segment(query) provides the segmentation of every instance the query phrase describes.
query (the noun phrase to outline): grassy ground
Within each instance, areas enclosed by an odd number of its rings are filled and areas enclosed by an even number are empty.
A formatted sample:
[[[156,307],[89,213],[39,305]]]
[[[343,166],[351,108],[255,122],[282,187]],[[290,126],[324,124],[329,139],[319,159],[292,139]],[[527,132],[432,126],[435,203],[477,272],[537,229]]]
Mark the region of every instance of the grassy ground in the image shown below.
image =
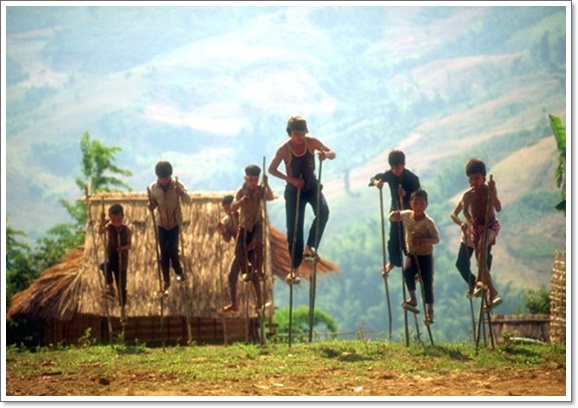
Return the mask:
[[[402,397],[418,396],[479,398],[500,396],[506,399],[524,396],[567,396],[566,379],[566,354],[564,346],[503,344],[494,349],[483,347],[476,349],[475,344],[441,344],[436,346],[370,341],[358,339],[307,344],[297,343],[289,348],[287,344],[248,345],[239,343],[231,346],[198,346],[162,348],[149,348],[143,345],[88,346],[63,348],[46,348],[34,352],[8,348],[6,355],[6,396],[114,396],[118,399],[139,399],[143,396],[164,397],[168,400],[176,397],[236,397],[240,400],[247,398],[308,397],[313,400],[322,397]]]

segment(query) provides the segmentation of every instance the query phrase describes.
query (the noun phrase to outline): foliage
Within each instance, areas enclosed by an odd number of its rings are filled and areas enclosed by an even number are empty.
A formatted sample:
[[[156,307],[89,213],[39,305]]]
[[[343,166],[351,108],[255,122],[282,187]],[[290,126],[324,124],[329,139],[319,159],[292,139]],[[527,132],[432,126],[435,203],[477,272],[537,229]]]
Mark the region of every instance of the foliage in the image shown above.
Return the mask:
[[[90,134],[87,130],[80,139],[80,149],[82,153],[81,170],[85,179],[78,177],[74,180],[83,194],[104,191],[111,191],[112,187],[122,187],[130,191],[131,187],[114,175],[132,176],[131,170],[120,168],[114,164],[115,157],[122,149],[116,146],[109,147],[104,145],[98,140],[91,140]],[[48,237],[41,239],[39,243],[42,250],[48,254],[47,262],[49,266],[59,261],[67,250],[81,245],[84,241],[84,232],[86,221],[86,202],[71,203],[60,197],[59,202],[63,205],[74,222],[59,224],[47,231]]]
[[[566,133],[565,128],[559,117],[549,114],[549,120],[556,142],[559,155],[558,160],[558,165],[554,173],[557,187],[561,189],[561,200],[555,207],[557,210],[566,212]]]
[[[85,179],[76,178],[76,183],[83,192],[87,186],[91,193],[102,191],[111,191],[111,186],[125,188],[130,191],[131,187],[126,183],[113,176],[108,176],[107,173],[112,173],[113,175],[132,176],[131,170],[121,168],[114,164],[116,154],[122,150],[121,148],[116,146],[108,147],[104,145],[98,140],[91,140],[89,132],[87,130],[81,138],[80,145],[82,155],[81,170]],[[89,185],[84,181],[88,179]]]
[[[86,205],[83,201],[73,204],[60,199],[74,222],[57,224],[46,231],[46,235],[38,240],[34,249],[23,243],[19,242],[18,238],[26,237],[25,233],[16,230],[9,226],[6,231],[7,237],[6,247],[7,283],[6,299],[8,309],[11,297],[15,294],[26,289],[34,279],[38,277],[42,271],[60,262],[67,251],[80,245],[84,242],[84,228],[86,220]],[[80,145],[83,156],[81,166],[82,172],[89,183],[84,182],[79,177],[75,180],[80,189],[90,186],[97,191],[109,191],[111,186],[124,187],[130,190],[130,186],[113,176],[107,176],[111,173],[129,177],[132,173],[128,170],[119,168],[114,163],[115,156],[121,149],[117,147],[107,147],[97,140],[91,141],[89,133],[85,132],[81,140]],[[18,318],[7,324],[7,343],[26,344],[34,343],[34,338],[38,338],[39,324]]]
[[[309,308],[305,306],[300,306],[294,309],[291,317],[292,337],[298,340],[303,340],[308,338],[309,324]],[[329,314],[316,308],[314,312],[314,322],[313,327],[314,331],[317,335],[329,332],[329,337],[334,339],[338,330],[338,326]],[[276,330],[277,334],[289,334],[289,308],[278,311],[274,314],[274,321],[277,326]]]
[[[529,289],[524,296],[526,302],[526,306],[531,314],[550,314],[550,294],[548,290],[544,288],[539,288],[541,289],[535,290]]]
[[[34,259],[31,255],[31,251],[28,245],[17,240],[18,237],[25,237],[24,233],[7,225],[6,234],[6,296],[7,308],[9,308],[11,295],[23,290],[29,286],[30,282],[38,276],[39,272],[33,263]]]

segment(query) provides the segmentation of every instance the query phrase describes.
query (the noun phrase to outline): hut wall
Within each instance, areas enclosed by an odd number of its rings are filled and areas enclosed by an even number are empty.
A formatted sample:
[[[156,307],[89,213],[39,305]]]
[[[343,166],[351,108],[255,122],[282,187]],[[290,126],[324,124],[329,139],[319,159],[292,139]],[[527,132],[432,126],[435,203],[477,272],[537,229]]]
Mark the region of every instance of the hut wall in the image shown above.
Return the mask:
[[[191,194],[191,203],[181,203],[182,213],[180,253],[187,279],[184,284],[176,282],[174,271],[170,270],[171,282],[170,295],[164,300],[163,311],[168,332],[167,337],[177,341],[182,338],[186,342],[189,337],[188,321],[191,326],[191,341],[212,342],[219,338],[223,341],[222,328],[215,329],[214,322],[221,320],[217,311],[230,302],[228,278],[230,262],[234,255],[234,241],[225,242],[216,228],[217,223],[225,215],[219,202],[225,193],[200,194]],[[148,200],[145,193],[114,193],[91,197],[89,201],[89,211],[93,220],[99,219],[101,211],[106,211],[111,204],[117,202],[124,206],[124,220],[133,232],[128,271],[126,313],[130,321],[141,321],[147,329],[135,328],[134,337],[146,342],[154,341],[154,337],[148,333],[160,333],[159,324],[161,311],[158,292],[162,282],[159,268],[153,218],[147,208]],[[103,279],[97,265],[104,257],[104,239],[96,232],[97,224],[88,224],[84,253],[79,274],[83,283],[76,313],[82,315],[99,315],[105,320],[108,313],[116,323],[120,319],[120,309],[115,302],[109,302],[108,306],[102,301]],[[254,294],[250,284],[243,284],[239,276],[237,302],[242,305],[248,302],[251,318],[256,319]],[[270,244],[266,238],[266,280],[261,283],[265,302],[272,302],[273,290],[273,278],[271,271]],[[99,338],[108,341],[108,335],[99,330]]]
[[[504,341],[504,335],[508,334],[516,337],[520,337],[543,341],[548,341],[548,337],[550,322],[549,316],[546,314],[534,314],[530,315],[494,315],[492,318],[492,329],[498,343]]]
[[[551,343],[566,344],[566,251],[555,251],[551,282],[550,297],[550,329],[549,338]]]
[[[44,321],[43,334],[43,345],[69,345],[80,344],[83,337],[89,337],[97,342],[106,344],[111,340],[116,343],[123,341],[122,335],[122,327],[118,318],[111,317],[112,336],[109,336],[107,317],[77,314],[72,320],[64,321],[53,319]],[[224,316],[220,318],[192,318],[191,323],[192,341],[198,344],[231,344],[237,342],[259,342],[259,323],[257,318],[251,317],[245,318],[237,316]],[[145,344],[151,347],[161,346],[164,342],[166,346],[172,346],[179,345],[184,346],[188,344],[188,330],[186,320],[183,316],[165,316],[163,323],[164,331],[164,340],[161,331],[161,324],[160,317],[138,317],[129,319],[124,330],[124,342],[128,344]],[[271,335],[268,324],[266,324],[265,331],[267,336]],[[90,328],[90,337],[88,332]]]

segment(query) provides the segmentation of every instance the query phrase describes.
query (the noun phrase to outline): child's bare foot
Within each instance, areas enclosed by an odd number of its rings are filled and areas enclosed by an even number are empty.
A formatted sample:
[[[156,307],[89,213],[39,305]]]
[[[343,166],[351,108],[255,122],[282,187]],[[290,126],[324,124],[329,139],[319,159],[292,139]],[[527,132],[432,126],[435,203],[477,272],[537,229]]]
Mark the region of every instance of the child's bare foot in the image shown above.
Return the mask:
[[[236,304],[234,303],[232,303],[228,305],[223,307],[222,310],[222,312],[234,312],[238,311],[238,308]]]
[[[395,267],[391,262],[389,262],[383,267],[382,271],[382,275],[384,276],[388,275],[391,270]]]
[[[425,325],[429,325],[434,323],[434,314],[433,307],[428,307],[427,310],[425,319],[424,323]]]
[[[295,275],[287,274],[286,278],[285,279],[286,283],[290,285],[295,285],[300,284],[301,280],[299,276]]]
[[[312,251],[311,247],[307,246],[306,246],[303,251],[303,256],[306,257],[313,257],[314,255],[313,251]]]

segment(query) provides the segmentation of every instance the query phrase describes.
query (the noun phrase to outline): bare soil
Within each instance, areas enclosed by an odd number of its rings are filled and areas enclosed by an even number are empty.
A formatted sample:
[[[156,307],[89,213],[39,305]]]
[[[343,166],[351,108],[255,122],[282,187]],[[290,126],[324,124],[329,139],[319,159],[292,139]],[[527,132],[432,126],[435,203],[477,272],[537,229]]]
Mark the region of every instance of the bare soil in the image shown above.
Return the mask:
[[[70,375],[51,370],[49,365],[39,376],[27,377],[6,372],[6,384],[7,396],[198,396],[365,396],[434,396],[505,397],[528,396],[567,396],[566,367],[552,363],[537,367],[500,370],[482,369],[463,370],[443,375],[420,376],[394,371],[385,371],[369,368],[364,378],[349,377],[347,372],[336,370],[323,374],[313,368],[309,374],[293,378],[284,378],[278,375],[271,377],[241,378],[234,380],[210,381],[184,381],[173,374],[124,372],[121,367],[118,372],[106,378],[94,374],[93,367],[87,366]]]

